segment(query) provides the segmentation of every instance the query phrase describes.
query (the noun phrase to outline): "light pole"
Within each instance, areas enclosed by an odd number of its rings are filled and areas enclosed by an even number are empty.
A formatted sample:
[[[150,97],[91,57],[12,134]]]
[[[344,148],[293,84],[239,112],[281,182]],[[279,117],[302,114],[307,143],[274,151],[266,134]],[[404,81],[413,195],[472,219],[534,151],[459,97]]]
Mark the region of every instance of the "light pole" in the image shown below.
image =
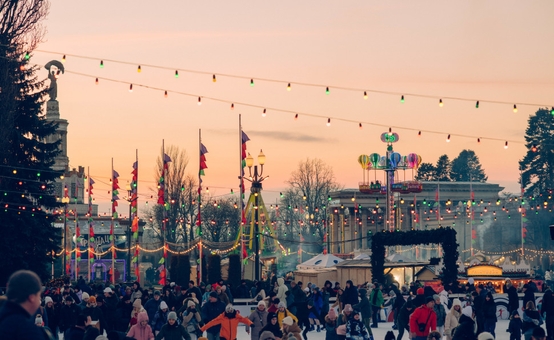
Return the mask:
[[[258,162],[260,166],[260,170],[259,174],[257,165],[254,165],[254,161],[253,157],[249,153],[246,159],[246,164],[249,169],[249,177],[244,178],[252,183],[251,192],[254,196],[255,202],[255,217],[254,243],[255,251],[255,280],[260,281],[259,248],[259,202],[259,195],[261,194],[262,186],[262,181],[270,176],[263,177],[263,167],[265,163],[265,156],[261,149],[258,158]],[[254,172],[252,175],[252,167],[254,167]]]
[[[130,268],[131,260],[131,230],[133,218],[132,217],[132,202],[136,200],[137,198],[133,198],[132,195],[132,189],[129,183],[126,184],[126,188],[128,195],[129,196],[125,199],[129,204],[129,222],[127,231],[128,249],[126,265],[126,279],[129,283],[130,282],[131,272],[131,266]]]
[[[67,222],[67,213],[69,201],[70,201],[69,197],[64,197],[62,198],[62,202],[64,205],[64,222],[63,243],[63,251],[64,249],[63,256],[63,268],[62,272],[67,274]]]

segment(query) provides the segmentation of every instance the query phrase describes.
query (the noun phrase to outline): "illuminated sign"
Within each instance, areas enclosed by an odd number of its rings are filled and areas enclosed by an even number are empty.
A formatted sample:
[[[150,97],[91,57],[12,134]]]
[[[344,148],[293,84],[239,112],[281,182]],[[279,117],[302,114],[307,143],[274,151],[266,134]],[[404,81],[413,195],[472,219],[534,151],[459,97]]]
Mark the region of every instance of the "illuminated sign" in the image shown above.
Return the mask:
[[[502,268],[500,268],[495,266],[487,265],[477,265],[479,266],[474,266],[467,269],[467,275],[470,276],[502,276]]]

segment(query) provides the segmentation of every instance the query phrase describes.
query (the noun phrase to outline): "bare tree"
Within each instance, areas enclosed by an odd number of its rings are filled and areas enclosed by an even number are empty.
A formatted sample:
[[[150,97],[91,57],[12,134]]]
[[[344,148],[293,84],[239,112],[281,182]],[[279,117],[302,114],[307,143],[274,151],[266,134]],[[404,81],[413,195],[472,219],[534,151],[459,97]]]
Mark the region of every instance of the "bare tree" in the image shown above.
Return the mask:
[[[332,168],[320,159],[312,159],[308,158],[304,161],[301,161],[287,182],[291,186],[290,194],[299,197],[298,201],[302,203],[297,208],[302,218],[300,222],[300,232],[307,242],[315,242],[321,244],[316,248],[317,252],[321,250],[327,216],[328,197],[330,192],[342,188],[336,181]]]
[[[5,45],[19,45],[19,51],[30,51],[36,48],[36,45],[41,42],[45,32],[42,22],[48,14],[50,5],[48,0],[0,0],[0,44]]]

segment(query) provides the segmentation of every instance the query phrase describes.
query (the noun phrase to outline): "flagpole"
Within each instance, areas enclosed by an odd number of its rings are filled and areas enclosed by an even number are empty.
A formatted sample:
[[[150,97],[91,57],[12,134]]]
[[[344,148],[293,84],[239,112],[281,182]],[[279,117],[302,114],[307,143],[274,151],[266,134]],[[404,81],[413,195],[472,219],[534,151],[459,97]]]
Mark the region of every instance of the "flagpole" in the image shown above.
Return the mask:
[[[162,164],[164,176],[163,183],[164,188],[163,195],[163,224],[162,222],[163,228],[163,251],[164,265],[163,269],[164,273],[162,283],[165,286],[167,283],[167,259],[166,230],[167,224],[166,226],[167,217],[166,202],[167,204],[166,197],[166,178],[167,174],[165,174],[166,161],[165,160],[165,142],[166,141],[162,140]]]
[[[91,238],[92,220],[92,208],[91,189],[92,187],[90,175],[90,170],[88,166],[87,168],[88,190],[88,202],[89,234],[89,239],[87,244],[88,246],[87,259],[88,281],[89,283],[91,280],[91,267],[90,263],[92,251],[91,253],[92,246],[91,248],[91,242],[92,236]]]
[[[114,219],[115,208],[114,203],[114,195],[113,191],[114,187],[114,174],[113,157],[112,159],[111,175],[112,189],[112,214],[110,230],[111,238],[111,250],[112,254],[111,259],[112,259],[111,264],[111,281],[115,286],[115,250]]]
[[[241,118],[241,114],[239,114],[239,132],[238,136],[239,140],[239,179],[240,177],[239,186],[239,199],[240,203],[239,220],[240,226],[239,230],[240,234],[240,241],[241,245],[240,249],[241,269],[241,279],[244,279],[244,273],[245,269],[244,260],[244,227],[242,219],[244,208],[244,203],[242,197],[242,192],[244,180],[243,178],[242,157],[242,131]]]
[[[140,282],[139,262],[138,245],[138,189],[138,149],[136,149],[136,158],[135,165],[136,163],[135,176],[136,180],[135,181],[133,190],[135,195],[134,204],[135,210],[134,214],[133,219],[137,219],[137,223],[136,236],[134,236],[135,240],[135,263],[134,268],[135,272],[136,280]],[[129,276],[131,276],[130,274],[129,272]]]
[[[199,129],[199,166],[198,179],[199,183],[198,192],[198,213],[197,226],[199,237],[198,247],[199,255],[199,259],[198,266],[199,264],[198,275],[199,275],[198,280],[198,286],[202,279],[202,263],[203,259],[202,248],[202,235],[201,222],[202,224],[201,215],[201,194],[202,188],[201,171],[202,153],[201,149],[202,145],[201,134],[201,129]]]

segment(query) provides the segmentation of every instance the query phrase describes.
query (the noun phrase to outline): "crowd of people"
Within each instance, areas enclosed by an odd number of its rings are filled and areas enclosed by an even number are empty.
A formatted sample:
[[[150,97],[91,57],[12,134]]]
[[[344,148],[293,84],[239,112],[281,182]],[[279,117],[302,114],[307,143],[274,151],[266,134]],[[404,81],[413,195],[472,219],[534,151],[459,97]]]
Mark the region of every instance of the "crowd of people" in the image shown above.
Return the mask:
[[[494,340],[496,334],[497,312],[492,285],[476,284],[471,280],[464,286],[462,298],[449,298],[450,290],[445,289],[438,293],[429,286],[422,286],[417,281],[401,288],[396,282],[386,285],[377,283],[357,285],[350,280],[342,287],[340,283],[325,282],[324,287],[276,278],[269,282],[256,282],[251,286],[245,281],[233,289],[223,281],[197,286],[191,280],[185,288],[171,283],[158,290],[144,289],[138,281],[130,285],[88,284],[81,278],[73,285],[59,280],[43,287],[35,274],[28,271],[20,271],[13,274],[8,284],[7,295],[0,300],[0,336],[8,335],[7,339],[55,339],[82,340],[112,339],[161,340],[185,339],[190,340],[236,340],[240,323],[252,340],[307,340],[309,332],[325,332],[325,340],[374,340],[372,329],[379,327],[384,307],[389,307],[394,316],[392,330],[387,333],[386,340],[401,340],[406,332],[410,340]],[[536,286],[532,281],[522,286],[523,308],[519,308],[518,292],[508,279],[503,289],[508,295],[509,328],[510,340],[542,340],[554,337],[554,294],[547,286],[540,310],[535,305]],[[242,315],[232,306],[235,298],[247,299],[257,305],[249,315]],[[27,326],[30,319],[33,327]]]

